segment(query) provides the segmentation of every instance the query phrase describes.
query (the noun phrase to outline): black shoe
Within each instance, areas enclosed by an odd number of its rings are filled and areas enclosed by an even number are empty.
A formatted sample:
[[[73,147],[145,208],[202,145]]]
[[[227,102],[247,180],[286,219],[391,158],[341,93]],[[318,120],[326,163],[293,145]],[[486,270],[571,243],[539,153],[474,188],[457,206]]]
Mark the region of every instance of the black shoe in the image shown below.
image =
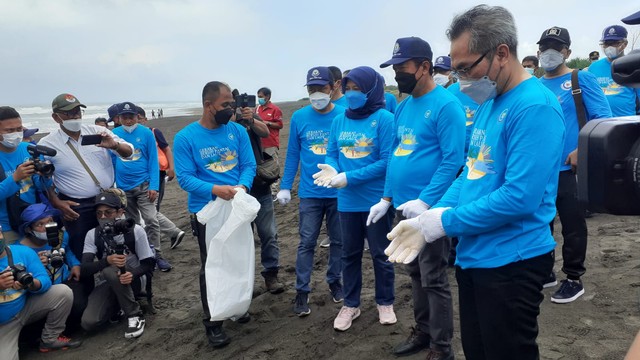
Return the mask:
[[[585,291],[583,286],[580,280],[573,280],[567,279],[561,281],[560,287],[551,297],[552,302],[561,304],[573,302],[578,298],[583,295]]]
[[[344,299],[344,295],[342,286],[338,280],[337,282],[330,284],[329,285],[330,292],[334,303],[339,303],[343,301]]]
[[[182,241],[185,235],[185,232],[181,230],[180,229],[179,233],[174,236],[171,237],[170,247],[171,249],[175,249]]]
[[[206,333],[209,343],[215,348],[221,348],[229,344],[231,340],[226,334],[223,329],[221,324],[220,325],[212,326],[206,328]]]
[[[270,273],[264,275],[266,290],[272,294],[278,294],[283,292],[284,290],[284,284],[283,284],[278,280],[277,273]]]
[[[294,301],[294,312],[297,316],[301,317],[309,315],[311,311],[308,305],[308,294],[306,293],[297,293],[296,297]]]
[[[557,281],[555,272],[552,271],[550,275],[543,285],[543,288],[555,287],[558,284]]]
[[[406,356],[414,354],[419,352],[430,347],[430,340],[428,335],[424,333],[417,328],[412,328],[410,335],[405,342],[395,347],[392,353],[397,356]]]

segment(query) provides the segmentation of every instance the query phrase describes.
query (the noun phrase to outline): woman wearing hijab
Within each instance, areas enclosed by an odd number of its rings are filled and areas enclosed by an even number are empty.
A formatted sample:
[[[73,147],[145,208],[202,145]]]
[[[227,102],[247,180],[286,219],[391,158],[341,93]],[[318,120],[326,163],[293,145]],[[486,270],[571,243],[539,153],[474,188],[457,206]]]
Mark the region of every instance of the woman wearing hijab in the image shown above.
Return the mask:
[[[317,185],[338,188],[338,209],[343,242],[343,256],[344,304],[334,322],[334,330],[346,331],[360,314],[360,295],[362,284],[362,258],[365,237],[368,240],[374,267],[375,279],[375,296],[381,324],[394,324],[397,320],[393,310],[394,294],[394,270],[392,264],[388,262],[384,250],[388,244],[386,235],[391,229],[394,212],[392,208],[379,222],[367,226],[366,222],[370,207],[378,202],[383,194],[387,164],[392,150],[394,129],[394,116],[385,109],[384,94],[384,78],[370,67],[362,66],[353,69],[342,81],[342,88],[349,106],[345,113],[337,116],[333,121],[330,134],[325,164],[317,165],[322,170],[313,176]]]

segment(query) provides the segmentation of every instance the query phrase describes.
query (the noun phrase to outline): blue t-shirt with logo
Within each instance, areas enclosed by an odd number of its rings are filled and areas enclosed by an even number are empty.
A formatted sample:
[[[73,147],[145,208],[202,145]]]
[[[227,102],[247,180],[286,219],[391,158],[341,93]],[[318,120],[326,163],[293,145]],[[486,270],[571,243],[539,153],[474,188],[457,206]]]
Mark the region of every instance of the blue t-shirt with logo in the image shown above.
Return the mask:
[[[286,160],[280,188],[291,190],[297,171],[300,166],[300,180],[298,188],[298,197],[303,198],[337,198],[337,189],[330,189],[314,185],[312,175],[320,171],[316,165],[324,163],[332,124],[335,117],[345,112],[345,108],[337,105],[328,113],[320,113],[313,109],[310,104],[292,114]]]
[[[611,78],[611,61],[606,57],[591,64],[588,69],[588,72],[593,73],[596,77],[597,82],[604,93],[609,103],[613,117],[628,116],[636,115],[636,100],[640,93],[637,89],[626,87],[618,84]]]
[[[30,296],[29,293],[38,294],[44,293],[52,286],[51,281],[44,267],[37,254],[28,247],[11,245],[10,248],[12,255],[14,265],[21,265],[25,267],[26,271],[32,274],[33,278],[39,280],[41,284],[41,288],[37,292],[32,292],[26,289],[16,290],[12,288],[0,291],[0,325],[6,324],[17,314],[22,310],[25,304],[27,296]],[[6,271],[8,264],[8,257],[5,252],[5,257],[0,258],[0,272]]]
[[[392,198],[395,207],[417,198],[432,206],[437,202],[454,180],[460,169],[464,164],[465,118],[463,108],[460,103],[454,96],[441,86],[436,86],[432,91],[417,98],[410,96],[400,103],[395,114],[396,130],[392,152],[387,172],[384,196]]]
[[[470,138],[474,122],[474,116],[477,109],[479,105],[472,99],[467,95],[463,93],[460,89],[460,84],[457,82],[452,84],[447,88],[462,104],[464,108],[466,120],[466,127],[465,150],[465,159],[468,152]]]
[[[55,270],[50,264],[44,267],[52,280],[52,284],[61,284],[69,278],[70,274],[70,269],[75,266],[80,266],[80,262],[73,253],[69,245],[69,237],[66,231],[63,234],[63,239],[61,249],[64,249],[64,255],[65,263],[59,268]],[[22,244],[20,242],[16,242],[15,246],[20,246],[28,248],[35,252],[37,254],[42,251],[51,251],[52,247],[47,243],[39,248],[32,248]]]
[[[442,224],[447,235],[459,237],[456,264],[462,268],[494,268],[547,253],[555,248],[555,242],[549,230],[549,224],[556,215],[556,199],[560,162],[564,141],[564,124],[562,110],[554,94],[533,77],[494,99],[483,103],[476,112],[467,163],[463,172],[434,207],[452,207],[442,214]]]
[[[379,202],[383,194],[385,179],[385,174],[393,144],[394,122],[394,115],[384,109],[380,109],[366,118],[362,119],[348,119],[345,114],[338,115],[333,122],[329,139],[326,163],[338,171],[346,173],[347,181],[347,186],[338,190],[338,210],[342,212],[368,212],[371,206]]]
[[[563,111],[565,128],[565,139],[563,151],[561,159],[562,161],[560,171],[571,170],[570,164],[565,164],[568,155],[578,147],[578,139],[579,127],[575,103],[572,92],[571,73],[568,73],[561,76],[550,78],[543,77],[539,79],[541,83],[551,90],[557,97]],[[609,104],[594,75],[591,73],[583,71],[578,71],[578,80],[582,95],[585,112],[587,121],[594,119],[607,118],[613,117],[609,105]]]
[[[194,122],[179,131],[174,138],[174,161],[178,182],[182,189],[188,192],[188,207],[190,212],[196,213],[200,210],[210,201],[217,198],[212,192],[214,185],[243,185],[249,190],[253,182],[256,172],[256,161],[246,129],[237,123],[230,122],[215,129],[204,128],[199,122]]]
[[[392,93],[386,92],[384,93],[385,105],[385,109],[391,113],[395,113],[397,106],[397,102],[396,98]]]
[[[115,178],[117,186],[124,191],[131,190],[146,181],[149,181],[149,190],[159,190],[159,177],[154,174],[159,174],[159,167],[157,149],[155,137],[152,131],[148,128],[138,124],[132,133],[130,133],[124,130],[123,126],[118,127],[113,130],[114,133],[125,141],[133,145],[133,154],[128,158],[122,158],[110,152],[115,164]]]

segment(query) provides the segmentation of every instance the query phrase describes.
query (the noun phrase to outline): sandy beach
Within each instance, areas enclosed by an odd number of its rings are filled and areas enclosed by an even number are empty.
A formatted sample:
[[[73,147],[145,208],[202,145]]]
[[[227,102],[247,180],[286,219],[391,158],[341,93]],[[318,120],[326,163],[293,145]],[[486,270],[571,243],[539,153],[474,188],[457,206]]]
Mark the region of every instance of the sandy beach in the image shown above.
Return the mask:
[[[340,306],[331,301],[325,277],[328,250],[317,247],[310,299],[311,315],[300,319],[291,312],[295,295],[295,264],[298,241],[298,201],[296,189],[292,191],[293,202],[285,206],[275,203],[280,249],[280,278],[286,285],[286,292],[276,295],[266,292],[260,273],[259,245],[256,250],[256,278],[253,301],[250,308],[251,320],[247,325],[225,321],[226,332],[232,339],[231,344],[221,350],[210,347],[204,333],[198,279],[199,260],[197,242],[190,234],[186,193],[173,181],[168,183],[161,211],[188,234],[177,249],[169,250],[169,239],[163,239],[164,255],[175,267],[168,273],[156,272],[154,284],[156,315],[148,316],[144,334],[140,338],[130,340],[123,337],[125,323],[108,326],[102,333],[83,335],[84,343],[80,348],[41,355],[36,349],[21,349],[21,358],[30,360],[91,359],[395,359],[390,351],[409,335],[413,320],[410,280],[402,266],[396,265],[396,298],[394,306],[398,319],[397,325],[384,326],[379,324],[374,299],[372,266],[369,255],[365,252],[361,316],[346,333],[334,332],[332,325]],[[573,303],[562,305],[551,303],[549,299],[555,288],[545,289],[539,320],[540,333],[538,339],[542,359],[622,359],[640,326],[638,295],[640,284],[640,218],[597,214],[588,219],[589,241],[586,266],[588,271],[583,278],[586,294]],[[195,116],[150,120],[149,125],[161,129],[171,144],[176,132],[199,117]],[[457,285],[451,268],[449,272],[454,300],[454,316],[455,336],[453,346],[457,359],[464,359],[460,339],[457,305]],[[281,159],[285,158],[288,135],[288,121],[294,111],[308,103],[304,102],[280,103],[286,120],[281,136]],[[559,272],[562,265],[560,225],[557,220],[556,229],[557,248],[555,270]],[[419,353],[405,359],[422,359],[426,355]]]

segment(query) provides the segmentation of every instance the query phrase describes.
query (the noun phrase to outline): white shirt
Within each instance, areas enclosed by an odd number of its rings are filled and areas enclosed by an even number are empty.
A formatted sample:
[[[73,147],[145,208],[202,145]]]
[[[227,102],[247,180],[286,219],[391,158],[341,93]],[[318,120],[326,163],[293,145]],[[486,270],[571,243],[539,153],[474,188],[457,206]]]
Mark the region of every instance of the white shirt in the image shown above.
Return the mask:
[[[100,134],[104,132],[108,133],[115,141],[128,146],[133,150],[133,146],[114,134],[110,130],[100,126],[89,124],[82,124],[79,139],[76,141],[60,129],[53,131],[39,141],[37,145],[43,145],[56,150],[58,155],[51,157],[46,156],[45,159],[50,161],[55,167],[53,182],[59,192],[69,197],[82,199],[96,196],[100,191],[85,168],[67,144],[68,141],[78,152],[104,189],[112,187],[114,183],[114,168],[110,152],[120,157],[117,151],[110,150],[93,145],[81,146],[82,135]]]

